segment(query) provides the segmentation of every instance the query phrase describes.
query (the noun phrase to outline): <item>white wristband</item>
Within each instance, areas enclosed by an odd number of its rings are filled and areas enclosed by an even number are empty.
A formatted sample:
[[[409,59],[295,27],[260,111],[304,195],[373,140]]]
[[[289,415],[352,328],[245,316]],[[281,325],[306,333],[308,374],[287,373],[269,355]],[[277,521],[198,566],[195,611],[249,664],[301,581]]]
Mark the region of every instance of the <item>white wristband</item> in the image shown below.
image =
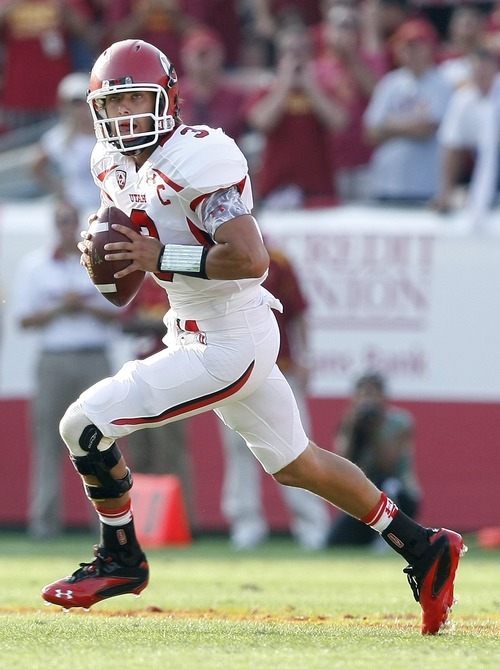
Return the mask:
[[[205,268],[206,256],[208,253],[208,249],[202,246],[171,244],[167,244],[163,248],[158,261],[158,269],[162,272],[174,272],[207,278]]]

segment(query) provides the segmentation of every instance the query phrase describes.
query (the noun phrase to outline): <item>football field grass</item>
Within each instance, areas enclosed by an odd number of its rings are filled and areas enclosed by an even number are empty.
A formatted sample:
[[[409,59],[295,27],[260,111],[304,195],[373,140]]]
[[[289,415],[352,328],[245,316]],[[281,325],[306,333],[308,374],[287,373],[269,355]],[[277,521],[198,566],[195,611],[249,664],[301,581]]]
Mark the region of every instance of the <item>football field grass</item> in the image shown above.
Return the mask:
[[[150,585],[139,599],[128,595],[97,604],[87,613],[77,609],[65,614],[58,606],[44,607],[39,590],[46,583],[71,573],[81,561],[90,561],[93,536],[68,534],[64,539],[36,543],[15,532],[0,533],[0,667],[7,669],[145,669],[429,669],[476,669],[500,667],[500,551],[480,551],[469,536],[470,551],[461,562],[456,585],[457,604],[453,610],[451,625],[435,638],[420,635],[420,608],[414,601],[402,570],[405,561],[393,553],[376,554],[366,549],[305,552],[287,538],[277,538],[251,552],[235,552],[228,548],[226,538],[198,538],[188,547],[148,550],[151,573]]]

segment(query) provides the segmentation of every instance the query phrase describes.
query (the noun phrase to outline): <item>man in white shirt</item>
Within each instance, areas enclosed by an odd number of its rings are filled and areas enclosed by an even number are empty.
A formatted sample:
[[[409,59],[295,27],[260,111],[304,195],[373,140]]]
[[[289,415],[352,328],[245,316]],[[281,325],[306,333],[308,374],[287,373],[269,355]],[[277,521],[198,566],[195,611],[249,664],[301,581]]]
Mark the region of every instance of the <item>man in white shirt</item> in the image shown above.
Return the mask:
[[[368,140],[376,146],[372,158],[373,195],[377,200],[399,202],[423,203],[434,196],[438,173],[438,145],[436,133],[450,96],[452,89],[434,63],[437,36],[431,24],[419,19],[412,19],[401,25],[392,39],[395,55],[401,67],[388,73],[378,82],[364,116],[365,128]]]
[[[84,217],[97,209],[100,203],[100,192],[92,178],[89,168],[90,158],[95,142],[92,120],[86,102],[86,93],[89,86],[89,76],[81,72],[74,72],[63,78],[58,87],[59,121],[43,134],[35,147],[33,162],[31,168],[34,175],[43,189],[77,208]]]
[[[470,187],[467,194],[466,209],[469,215],[477,218],[484,214],[494,200],[497,189],[497,162],[498,144],[497,115],[500,87],[499,62],[497,54],[481,48],[472,57],[472,72],[471,81],[453,94],[439,129],[438,136],[441,148],[441,160],[439,190],[432,204],[437,211],[444,212],[454,208],[454,199],[457,187],[464,172],[465,160],[469,157],[472,164]]]
[[[80,224],[77,210],[67,204],[58,204],[55,210],[56,244],[29,254],[22,260],[17,280],[16,314],[19,325],[23,328],[35,330],[39,333],[39,356],[36,373],[36,385],[32,405],[33,433],[33,457],[29,511],[29,533],[35,539],[48,539],[57,536],[62,530],[61,504],[62,482],[61,470],[66,452],[57,428],[70,399],[76,399],[84,389],[110,373],[106,349],[110,338],[110,323],[117,317],[119,310],[101,296],[89,280],[85,269],[80,263],[80,254],[76,245]]]

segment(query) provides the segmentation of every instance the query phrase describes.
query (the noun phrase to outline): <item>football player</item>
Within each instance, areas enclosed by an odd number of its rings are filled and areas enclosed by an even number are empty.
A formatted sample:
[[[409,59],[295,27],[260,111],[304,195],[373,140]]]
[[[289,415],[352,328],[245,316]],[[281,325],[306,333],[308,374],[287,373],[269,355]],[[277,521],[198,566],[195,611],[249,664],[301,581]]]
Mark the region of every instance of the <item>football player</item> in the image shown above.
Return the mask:
[[[372,527],[409,563],[405,570],[415,597],[423,609],[422,633],[436,634],[444,624],[453,601],[455,575],[464,546],[461,535],[449,530],[425,528],[411,520],[352,463],[314,444],[305,433],[291,388],[275,364],[280,339],[273,311],[282,305],[261,285],[266,276],[269,259],[259,228],[252,214],[252,196],[245,158],[234,142],[221,129],[184,125],[180,117],[178,84],[174,67],[163,53],[146,42],[132,39],[114,43],[98,58],[91,72],[88,100],[94,120],[97,141],[92,160],[92,173],[101,190],[103,205],[118,207],[135,221],[141,232],[116,225],[129,241],[108,243],[106,260],[131,260],[130,265],[114,275],[118,278],[138,269],[151,272],[167,292],[171,308],[166,317],[166,349],[146,359],[126,363],[116,375],[89,388],[68,408],[60,424],[60,431],[101,523],[101,536],[92,561],[83,564],[71,575],[45,586],[42,598],[65,608],[84,607],[122,593],[140,593],[148,584],[148,563],[135,535],[130,493],[133,479],[115,440],[139,429],[147,429],[210,410],[241,435],[266,472],[284,485],[306,488]],[[81,242],[82,262],[86,262],[86,245]]]

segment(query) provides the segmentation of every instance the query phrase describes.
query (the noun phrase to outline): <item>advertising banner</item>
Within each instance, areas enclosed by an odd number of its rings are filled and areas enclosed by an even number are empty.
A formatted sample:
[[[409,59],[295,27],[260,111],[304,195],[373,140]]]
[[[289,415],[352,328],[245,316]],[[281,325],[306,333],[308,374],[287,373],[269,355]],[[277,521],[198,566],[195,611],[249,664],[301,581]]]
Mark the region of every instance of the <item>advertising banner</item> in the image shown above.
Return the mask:
[[[467,401],[500,400],[500,236],[494,224],[482,235],[470,234],[459,219],[448,219],[426,210],[353,206],[310,212],[267,213],[260,219],[267,243],[284,251],[292,261],[309,302],[309,328],[312,368],[311,393],[319,397],[346,395],[355,376],[369,368],[386,373],[394,394],[411,399],[439,399]]]

